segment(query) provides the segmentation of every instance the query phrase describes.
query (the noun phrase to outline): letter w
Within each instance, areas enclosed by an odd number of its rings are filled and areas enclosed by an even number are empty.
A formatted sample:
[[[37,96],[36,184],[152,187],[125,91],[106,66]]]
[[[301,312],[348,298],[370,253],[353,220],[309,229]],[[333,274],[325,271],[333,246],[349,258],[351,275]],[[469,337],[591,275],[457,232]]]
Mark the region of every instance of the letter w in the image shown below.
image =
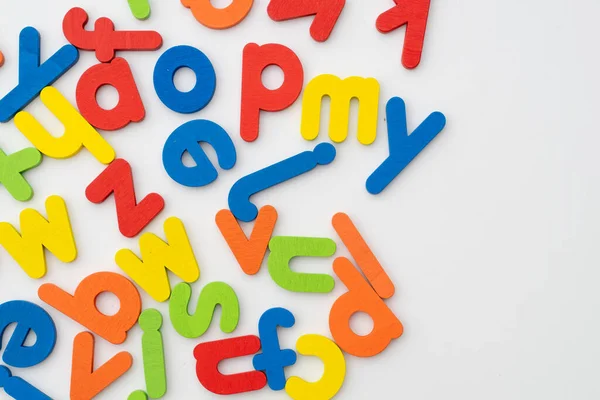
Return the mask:
[[[44,246],[61,261],[67,263],[74,261],[77,255],[76,246],[65,202],[60,196],[51,196],[46,199],[45,206],[48,217],[47,221],[38,211],[31,209],[24,209],[20,215],[21,234],[8,222],[0,222],[0,243],[27,274],[30,278],[37,279],[42,278],[47,272],[44,250]]]
[[[121,249],[116,253],[115,258],[117,265],[154,299],[159,302],[163,302],[170,298],[171,292],[170,282],[167,273],[167,269],[186,282],[191,283],[199,279],[200,271],[183,223],[177,217],[170,217],[164,223],[164,227],[167,243],[152,233],[146,233],[141,236],[139,241],[142,258],[138,258],[131,250]]]

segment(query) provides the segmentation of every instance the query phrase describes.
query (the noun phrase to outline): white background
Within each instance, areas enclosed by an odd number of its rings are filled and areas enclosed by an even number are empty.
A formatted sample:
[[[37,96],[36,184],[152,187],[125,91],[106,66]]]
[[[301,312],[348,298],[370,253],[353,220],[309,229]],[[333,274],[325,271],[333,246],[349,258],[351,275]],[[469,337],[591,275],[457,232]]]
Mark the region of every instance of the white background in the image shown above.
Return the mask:
[[[146,109],[146,120],[115,132],[102,132],[120,157],[131,162],[138,199],[153,191],[165,197],[166,209],[144,230],[163,236],[162,221],[173,215],[183,219],[201,268],[201,279],[193,285],[193,304],[204,284],[222,279],[234,288],[241,302],[241,321],[233,335],[223,335],[214,320],[208,333],[196,341],[180,337],[169,324],[167,303],[158,304],[143,293],[143,308],[156,307],[163,313],[168,382],[167,399],[206,399],[215,397],[196,381],[192,351],[197,342],[256,333],[258,317],[271,306],[290,308],[298,320],[293,328],[279,331],[282,348],[295,348],[296,339],[307,332],[329,335],[328,312],[332,303],[346,288],[338,281],[333,294],[293,294],[275,285],[265,268],[252,278],[243,274],[214,223],[215,212],[226,207],[229,188],[239,177],[316,145],[303,140],[299,132],[301,101],[280,113],[262,113],[259,140],[249,144],[240,139],[239,126],[242,49],[247,42],[285,44],[303,60],[305,83],[318,74],[374,76],[381,84],[378,138],[372,146],[361,146],[355,138],[356,122],[352,117],[350,137],[338,147],[335,163],[253,197],[257,205],[273,204],[279,212],[275,235],[329,236],[338,242],[338,255],[348,255],[329,223],[334,213],[342,210],[351,216],[397,286],[396,294],[387,303],[405,325],[405,333],[378,356],[366,360],[347,355],[347,377],[339,399],[430,399],[596,399],[600,397],[599,280],[600,191],[597,123],[600,59],[598,52],[600,2],[593,0],[566,1],[544,0],[433,0],[422,62],[415,71],[405,70],[400,63],[404,29],[383,36],[375,28],[376,17],[394,4],[391,0],[349,0],[329,41],[316,44],[309,35],[310,18],[276,24],[266,15],[267,0],[257,0],[245,21],[226,31],[213,31],[199,24],[178,1],[153,1],[150,20],[136,21],[124,0],[0,1],[0,47],[7,61],[0,71],[0,96],[17,84],[19,31],[30,24],[41,32],[43,61],[66,42],[61,29],[63,15],[73,6],[83,6],[92,21],[101,16],[111,17],[118,29],[156,29],[163,35],[164,47],[157,52],[120,52],[130,63]],[[0,300],[25,299],[39,303],[37,287],[51,281],[72,293],[83,277],[100,270],[119,272],[113,256],[120,247],[139,251],[137,240],[119,235],[113,198],[98,206],[87,201],[83,191],[104,167],[85,150],[68,160],[44,159],[41,165],[25,174],[36,194],[27,204],[17,202],[4,190],[0,190],[0,220],[17,224],[19,212],[27,206],[43,211],[45,198],[56,193],[66,200],[78,248],[78,260],[66,265],[47,253],[48,275],[39,281],[30,280],[4,250],[0,251]],[[234,170],[220,172],[218,180],[205,188],[185,188],[172,181],[163,170],[161,155],[166,137],[181,124],[196,117],[216,121],[233,137],[239,156]],[[217,89],[211,104],[193,115],[179,115],[164,107],[155,94],[152,81],[153,66],[163,51],[180,43],[197,47],[211,59],[217,74]],[[379,197],[366,193],[365,180],[387,155],[385,104],[392,95],[405,98],[411,132],[432,110],[442,111],[449,121],[445,130]],[[52,356],[34,368],[13,371],[56,399],[68,399],[73,337],[84,328],[46,305],[58,327],[58,341]],[[96,366],[123,349],[134,354],[134,367],[97,398],[124,399],[132,390],[145,388],[141,358],[141,330],[136,326],[121,347],[96,339]],[[83,72],[98,61],[92,52],[82,52],[78,63],[54,85],[74,104],[76,83]],[[0,147],[9,154],[30,145],[11,122],[0,125]],[[286,374],[317,380],[323,368],[315,358],[300,356],[297,365],[286,369]],[[26,108],[58,135],[62,128],[38,99]],[[306,272],[330,271],[332,259],[298,261],[295,266]],[[286,398],[285,393],[267,389],[233,398],[264,399]],[[251,356],[224,364],[226,373],[251,369]],[[175,79],[180,87],[190,88],[195,78],[184,71]],[[99,302],[104,309],[115,311],[119,302],[104,294]],[[117,95],[104,89],[100,96],[101,104],[115,104]],[[264,78],[272,85],[282,78],[276,68],[270,68]],[[358,318],[352,323],[362,332],[369,332],[369,318]],[[228,0],[214,1],[224,7]]]

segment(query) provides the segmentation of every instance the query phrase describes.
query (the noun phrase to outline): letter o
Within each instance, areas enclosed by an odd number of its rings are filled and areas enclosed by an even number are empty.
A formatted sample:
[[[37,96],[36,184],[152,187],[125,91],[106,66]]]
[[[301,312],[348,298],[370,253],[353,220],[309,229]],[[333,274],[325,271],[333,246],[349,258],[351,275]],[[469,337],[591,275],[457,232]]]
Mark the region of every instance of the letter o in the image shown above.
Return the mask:
[[[210,102],[214,94],[216,86],[216,74],[211,62],[205,54],[192,46],[180,45],[171,48],[164,52],[158,60],[155,66],[153,78],[155,90],[159,98],[163,104],[173,111],[180,113],[187,114],[201,110]],[[193,89],[187,92],[181,92],[176,88],[173,80],[176,73],[179,69],[185,67],[189,68],[196,74],[196,83]]]

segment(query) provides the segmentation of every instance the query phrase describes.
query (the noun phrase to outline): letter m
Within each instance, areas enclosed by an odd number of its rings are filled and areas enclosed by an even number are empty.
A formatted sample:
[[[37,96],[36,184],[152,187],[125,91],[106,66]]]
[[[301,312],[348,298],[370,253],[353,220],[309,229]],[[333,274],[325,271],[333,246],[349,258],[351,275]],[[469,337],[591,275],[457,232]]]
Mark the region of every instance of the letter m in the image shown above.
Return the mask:
[[[358,128],[357,133],[359,142],[366,145],[370,144],[374,141],[376,136],[379,101],[379,82],[373,78],[350,77],[343,80],[333,75],[325,74],[313,78],[306,87],[303,96],[301,130],[302,136],[307,140],[315,140],[319,133],[322,102],[323,96],[329,96],[331,101],[330,108],[329,136],[333,142],[341,142],[347,139],[351,99],[357,99],[359,103],[358,114]]]
[[[121,249],[116,253],[115,258],[116,264],[156,301],[161,302],[168,300],[171,294],[171,287],[167,273],[168,269],[184,281],[190,283],[195,281],[199,278],[200,272],[195,256],[182,221],[175,217],[170,217],[164,223],[164,227],[167,243],[157,236],[148,232],[143,234],[140,239],[141,260],[131,250]]]

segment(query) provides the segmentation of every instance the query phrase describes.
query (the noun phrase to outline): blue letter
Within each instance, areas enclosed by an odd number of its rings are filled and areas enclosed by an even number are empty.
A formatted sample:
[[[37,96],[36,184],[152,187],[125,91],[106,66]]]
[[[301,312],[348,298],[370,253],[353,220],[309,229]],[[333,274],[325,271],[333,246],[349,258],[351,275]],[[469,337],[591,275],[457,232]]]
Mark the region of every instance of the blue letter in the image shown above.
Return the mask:
[[[371,194],[376,195],[383,191],[391,182],[437,135],[444,127],[446,123],[445,116],[439,112],[434,112],[429,115],[409,137],[407,129],[405,104],[403,100],[397,96],[388,101],[386,109],[388,129],[389,157],[371,174],[366,183],[367,191]]]
[[[253,365],[256,370],[261,371],[265,371],[269,387],[273,390],[280,390],[284,389],[286,381],[284,367],[296,364],[296,352],[290,349],[281,350],[279,343],[277,331],[277,326],[288,328],[292,327],[295,323],[295,319],[292,313],[286,309],[282,308],[272,308],[263,313],[259,321],[259,335],[262,347],[262,353],[258,354],[253,357]]]
[[[3,356],[3,361],[12,366],[20,368],[27,368],[38,364],[45,360],[53,350],[56,340],[56,330],[54,322],[46,311],[36,304],[25,301],[17,300],[0,304],[0,339],[6,329],[11,323],[16,323],[15,329],[6,346]],[[34,345],[25,347],[24,343],[31,330],[36,333],[36,340]]]
[[[217,179],[218,173],[198,143],[205,142],[211,145],[216,153],[220,167],[227,170],[232,169],[236,162],[236,153],[234,144],[227,132],[216,123],[206,120],[192,120],[178,127],[168,138],[163,149],[163,164],[166,171],[171,178],[182,185],[190,187],[198,187],[207,185]],[[196,166],[188,167],[183,164],[182,157],[187,150],[196,163]]]
[[[7,122],[17,113],[37,97],[43,88],[53,83],[77,62],[79,55],[78,50],[72,45],[66,45],[53,54],[50,58],[40,65],[40,34],[34,27],[26,27],[21,31],[19,39],[19,72],[18,85],[0,100],[0,122]]]
[[[162,54],[155,66],[154,73],[154,85],[156,93],[163,104],[173,111],[186,114],[198,111],[205,107],[211,100],[214,94],[216,83],[216,77],[214,69],[210,61],[204,53],[197,49],[190,46],[181,45],[170,48]],[[188,92],[181,92],[175,86],[173,80],[175,74],[181,67],[187,67],[194,71],[196,78],[196,83],[194,88]]]
[[[13,376],[8,368],[4,366],[0,366],[0,385],[8,395],[17,400],[52,400],[52,399],[21,378],[16,376]]]

